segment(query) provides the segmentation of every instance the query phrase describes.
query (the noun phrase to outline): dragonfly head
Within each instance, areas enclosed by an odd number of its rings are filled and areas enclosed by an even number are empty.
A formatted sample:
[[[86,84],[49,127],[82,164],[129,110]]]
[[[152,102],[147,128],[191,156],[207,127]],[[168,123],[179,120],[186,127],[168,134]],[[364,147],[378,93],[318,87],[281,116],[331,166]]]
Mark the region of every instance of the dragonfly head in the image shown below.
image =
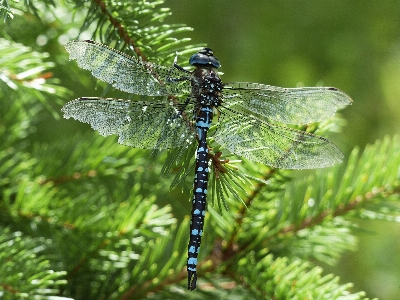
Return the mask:
[[[191,56],[190,60],[189,61],[190,65],[195,66],[212,66],[216,68],[218,68],[221,66],[219,60],[213,55],[213,51],[209,48],[204,48],[197,53]]]

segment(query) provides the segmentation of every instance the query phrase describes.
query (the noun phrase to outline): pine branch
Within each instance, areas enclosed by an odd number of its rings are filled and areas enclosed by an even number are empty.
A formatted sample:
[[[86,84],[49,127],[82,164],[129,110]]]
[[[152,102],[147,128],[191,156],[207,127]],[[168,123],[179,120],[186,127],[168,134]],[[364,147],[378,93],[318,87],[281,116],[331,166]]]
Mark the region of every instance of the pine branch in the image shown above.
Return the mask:
[[[59,85],[60,81],[54,77],[50,69],[55,66],[53,62],[48,61],[49,53],[41,53],[35,52],[30,48],[18,43],[13,43],[4,39],[0,39],[0,50],[1,56],[0,61],[2,68],[0,75],[0,83],[1,89],[0,96],[4,99],[8,99],[17,101],[16,106],[21,105],[27,110],[33,110],[29,113],[37,112],[43,106],[51,112],[55,118],[58,118],[58,112],[55,112],[48,100],[48,96],[52,96],[53,101],[59,104],[63,103],[60,100],[68,94],[67,90]],[[42,105],[38,106],[37,104],[38,99]]]
[[[286,258],[280,258],[274,259],[271,255],[263,257],[259,262],[256,257],[250,255],[241,259],[238,263],[238,274],[249,274],[246,276],[241,276],[237,278],[244,285],[254,292],[255,297],[266,299],[349,299],[353,300],[360,299],[367,299],[364,292],[360,292],[352,294],[347,291],[352,288],[352,284],[339,285],[339,279],[331,274],[322,276],[322,269],[318,267],[311,268],[309,263],[299,260],[295,260],[291,262]],[[235,273],[231,275],[237,276]]]
[[[59,287],[67,283],[64,278],[65,272],[60,271],[54,272],[50,262],[49,254],[44,254],[50,243],[43,238],[31,238],[24,235],[20,232],[14,232],[13,234],[9,228],[0,227],[0,293],[8,299],[72,299],[70,298],[52,296],[58,293]]]
[[[167,194],[168,182],[159,178],[162,162],[166,161],[161,173],[176,172],[175,186],[181,182],[186,187],[185,176],[191,173],[192,155],[179,148],[166,159],[164,153],[149,163],[148,153],[118,145],[114,138],[106,139],[95,134],[63,136],[57,142],[36,144],[29,154],[26,149],[37,120],[37,112],[50,103],[47,96],[55,97],[58,84],[48,72],[52,66],[47,57],[10,42],[1,48],[6,72],[1,73],[1,120],[7,129],[0,132],[3,147],[0,151],[0,221],[11,229],[4,236],[14,243],[3,251],[6,260],[16,252],[29,267],[27,273],[40,279],[40,288],[51,288],[50,292],[78,299],[127,299],[152,297],[156,299],[177,298],[230,299],[234,297],[284,299],[291,297],[337,299],[362,299],[363,293],[350,293],[351,284],[339,284],[337,277],[321,275],[321,269],[306,261],[312,258],[333,264],[346,250],[354,250],[356,241],[350,230],[354,225],[350,217],[398,221],[398,198],[399,137],[389,138],[370,147],[360,156],[354,151],[347,164],[320,171],[301,179],[290,179],[287,171],[280,171],[256,164],[228,162],[229,155],[213,144],[213,180],[219,211],[208,205],[211,218],[207,216],[199,269],[201,279],[196,293],[187,293],[185,267],[188,233],[188,218],[177,227],[180,201],[186,204],[189,195]],[[153,4],[145,2],[79,1],[76,6],[90,9],[82,30],[96,27],[92,37],[129,53],[164,64],[170,63],[179,48],[183,53],[194,52],[193,47],[184,47],[185,39],[176,40],[172,37],[180,33],[180,25],[163,25],[162,19],[169,14],[168,10],[157,8],[160,2]],[[4,290],[9,294],[26,291],[37,294],[35,282],[20,286],[15,276],[22,269],[22,264],[8,270]],[[23,232],[23,247],[16,236],[19,231]],[[337,122],[324,126],[318,128],[329,131]],[[57,270],[52,278],[48,270]],[[222,203],[229,211],[222,209]],[[312,131],[316,128],[303,128]]]
[[[163,20],[171,14],[170,10],[166,8],[159,8],[163,1],[157,1],[151,2],[139,0],[131,1],[126,0],[120,1],[104,1],[100,0],[92,1],[75,0],[76,7],[88,7],[88,12],[80,32],[90,29],[92,24],[96,23],[95,30],[92,35],[92,39],[98,39],[102,43],[137,57],[142,60],[154,60],[162,64],[171,64],[173,59],[178,51],[187,60],[187,54],[192,53],[200,47],[184,46],[191,39],[187,38],[176,39],[174,35],[192,31],[192,28],[182,24],[165,24]]]
[[[35,1],[23,1],[13,0],[9,1],[5,0],[2,0],[0,4],[0,18],[3,17],[4,22],[5,22],[11,19],[14,19],[14,15],[20,16],[22,12],[29,13],[33,14],[36,18],[40,19],[43,18],[43,12],[45,11],[54,9],[56,3],[52,0],[43,0],[39,2]]]
[[[236,273],[247,278],[246,273],[237,270],[244,266],[253,273],[270,252],[277,259],[286,257],[292,260],[297,258],[306,259],[313,257],[325,263],[334,264],[345,251],[355,249],[356,240],[348,229],[355,226],[352,221],[354,216],[391,220],[398,221],[399,208],[391,203],[399,201],[398,168],[400,164],[399,137],[385,138],[368,147],[359,158],[357,148],[353,151],[347,164],[317,171],[309,177],[288,183],[284,191],[277,194],[274,190],[274,183],[270,182],[272,190],[270,195],[269,186],[265,186],[267,195],[259,194],[257,198],[250,197],[252,205],[246,209],[240,208],[233,214],[225,214],[223,219],[209,206],[209,211],[213,218],[212,223],[218,235],[227,242],[217,239],[207,260],[213,262],[206,270],[214,273],[221,267],[233,280]],[[251,261],[242,261],[243,256],[254,257]],[[259,282],[264,284],[269,281],[265,279]],[[370,172],[372,160],[374,171]],[[365,174],[369,174],[370,181],[366,178]],[[265,294],[272,289],[265,289]],[[264,266],[266,270],[272,266]],[[256,187],[257,192],[261,187]],[[348,222],[343,218],[349,218]]]
[[[14,17],[12,8],[11,7],[8,1],[5,1],[3,0],[1,4],[0,2],[0,17],[3,17],[3,21],[6,22],[8,18],[12,18],[11,19]],[[4,3],[5,5],[2,4]]]

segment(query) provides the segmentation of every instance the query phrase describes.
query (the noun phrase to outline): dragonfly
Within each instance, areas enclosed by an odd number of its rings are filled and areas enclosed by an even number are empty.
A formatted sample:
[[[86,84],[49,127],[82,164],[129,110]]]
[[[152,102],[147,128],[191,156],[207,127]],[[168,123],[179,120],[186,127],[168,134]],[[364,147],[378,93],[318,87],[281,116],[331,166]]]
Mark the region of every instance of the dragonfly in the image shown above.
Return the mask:
[[[89,124],[103,136],[115,134],[119,136],[118,143],[132,147],[151,149],[168,149],[187,146],[197,142],[195,157],[195,168],[187,264],[188,280],[188,290],[195,290],[197,283],[197,263],[200,247],[206,210],[208,177],[210,170],[210,149],[207,139],[212,123],[217,129],[213,133],[214,141],[232,153],[255,162],[282,169],[309,169],[329,167],[342,161],[344,155],[335,145],[323,137],[286,126],[292,124],[306,124],[322,121],[333,116],[338,109],[353,102],[350,97],[339,89],[331,87],[315,87],[283,88],[264,84],[241,82],[223,83],[218,72],[221,64],[210,48],[205,48],[192,55],[189,61],[194,70],[188,70],[178,65],[176,57],[173,66],[163,66],[158,64],[140,60],[102,44],[89,40],[68,42],[65,47],[69,54],[71,60],[76,60],[80,67],[90,71],[94,77],[107,83],[119,90],[132,94],[149,96],[141,100],[128,100],[104,98],[84,97],[73,100],[65,104],[62,109],[65,118],[72,118]]]

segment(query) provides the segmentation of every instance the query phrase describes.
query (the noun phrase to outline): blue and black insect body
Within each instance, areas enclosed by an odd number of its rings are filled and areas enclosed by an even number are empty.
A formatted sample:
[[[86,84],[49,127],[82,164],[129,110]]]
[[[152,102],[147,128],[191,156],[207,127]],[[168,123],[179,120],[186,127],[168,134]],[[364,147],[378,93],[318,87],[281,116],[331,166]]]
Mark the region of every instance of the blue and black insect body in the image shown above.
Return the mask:
[[[189,63],[197,68],[193,71],[192,82],[192,94],[196,95],[197,101],[196,114],[196,127],[198,146],[196,153],[196,162],[192,206],[190,232],[190,238],[188,248],[188,259],[187,263],[188,279],[188,289],[195,290],[197,278],[196,270],[198,255],[200,248],[201,239],[203,232],[204,219],[206,211],[206,206],[208,178],[209,171],[208,156],[209,151],[207,143],[207,133],[211,125],[213,117],[213,111],[217,109],[221,102],[222,82],[216,70],[221,66],[217,58],[213,56],[212,50],[208,48],[204,49],[191,57]]]

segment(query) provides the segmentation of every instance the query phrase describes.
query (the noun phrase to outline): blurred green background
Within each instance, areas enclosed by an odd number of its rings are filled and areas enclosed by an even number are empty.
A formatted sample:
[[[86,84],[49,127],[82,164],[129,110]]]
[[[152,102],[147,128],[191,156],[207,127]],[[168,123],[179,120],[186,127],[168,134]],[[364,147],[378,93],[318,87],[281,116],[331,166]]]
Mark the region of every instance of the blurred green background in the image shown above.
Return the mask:
[[[362,149],[368,144],[387,135],[392,135],[400,132],[400,1],[351,1],[335,0],[313,1],[175,1],[166,1],[166,6],[171,8],[173,13],[167,23],[184,23],[195,29],[190,36],[194,43],[207,43],[222,63],[223,81],[247,81],[287,87],[324,85],[337,87],[350,95],[355,103],[341,112],[347,122],[341,133],[330,137],[347,155],[356,145]],[[354,290],[365,290],[369,297],[395,300],[400,299],[400,224],[383,221],[362,221],[358,232],[359,244],[357,252],[347,254],[334,268],[323,266],[326,272],[332,272],[339,275],[342,283],[351,282],[355,284]]]
[[[166,23],[183,23],[193,28],[193,32],[183,34],[191,39],[194,44],[204,43],[212,49],[222,63],[223,81],[249,81],[285,87],[324,85],[337,87],[351,96],[355,103],[341,112],[347,123],[340,134],[334,134],[329,138],[342,149],[346,156],[356,145],[362,149],[368,144],[387,135],[400,133],[400,1],[321,0],[317,1],[257,1],[199,0],[187,1],[167,0],[164,6],[171,8],[172,16],[165,20]],[[360,240],[357,252],[347,253],[335,267],[323,265],[325,272],[339,275],[342,283],[351,282],[355,284],[354,291],[365,290],[369,297],[392,300],[400,300],[400,224],[381,221],[359,221],[359,229],[356,233]],[[59,54],[61,47],[58,43],[61,33],[56,23],[40,24],[32,20],[32,26],[18,20],[17,15],[8,32],[16,41],[29,46],[36,44],[39,32],[46,32],[49,42],[39,46],[34,50]],[[79,122],[68,122],[64,120],[56,120],[46,112],[42,112],[43,118],[38,128],[37,138],[49,141],[60,138],[64,131],[83,128]],[[54,69],[54,74],[62,80],[62,84],[74,92],[70,99],[82,96],[99,96],[101,88],[96,89],[95,80],[89,76],[82,86],[72,85],[73,72],[78,69],[75,63],[69,63],[71,70]],[[67,65],[67,52],[57,58],[61,65]],[[59,10],[59,19],[70,13]],[[71,23],[71,30],[80,25]],[[52,104],[58,110],[60,105]]]

